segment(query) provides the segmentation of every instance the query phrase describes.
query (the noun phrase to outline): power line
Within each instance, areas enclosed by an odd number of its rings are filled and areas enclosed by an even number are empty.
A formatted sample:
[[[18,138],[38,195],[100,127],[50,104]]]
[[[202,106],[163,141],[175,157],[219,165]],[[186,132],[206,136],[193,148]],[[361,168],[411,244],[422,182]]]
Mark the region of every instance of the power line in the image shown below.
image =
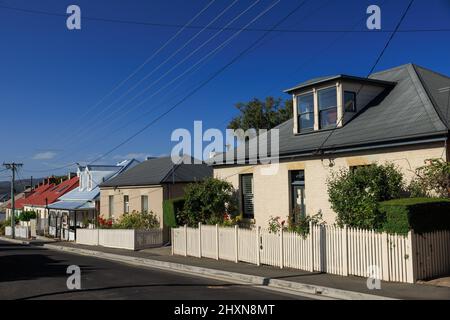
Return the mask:
[[[76,163],[70,163],[70,164],[59,167],[54,168],[50,168],[46,170],[37,170],[23,169],[23,171],[28,172],[38,172],[36,173],[43,172],[41,173],[47,172],[51,170],[55,171],[64,169],[76,166],[78,164]]]
[[[306,0],[304,0],[284,17],[270,30],[266,32],[261,36],[259,37],[244,50],[224,66],[218,70],[209,77],[199,85],[195,88],[183,98],[172,106],[166,111],[152,121],[141,129],[114,147],[104,154],[90,163],[93,163],[103,158],[116,150],[133,139],[140,134],[145,131],[162,118],[171,112],[213,80],[223,72],[235,63],[241,58],[246,55],[249,51],[261,41],[282,23],[296,12],[305,4]]]
[[[414,1],[415,0],[411,0],[408,5],[406,9],[402,15],[393,32],[390,36],[384,47],[378,56],[375,62],[371,68],[367,76],[368,77],[370,76],[376,67],[386,51],[388,47],[398,30],[410,9]],[[340,119],[336,124],[336,126],[330,131],[329,135],[328,135],[317,149],[315,153],[318,154],[323,147],[337,129],[338,127],[337,125],[343,121],[346,113],[345,108]],[[365,85],[361,85],[358,91],[355,96],[357,97],[361,91],[364,86]]]
[[[186,43],[181,46],[167,58],[142,78],[130,88],[122,94],[111,103],[99,113],[97,115],[90,119],[89,123],[95,123],[100,116],[110,110],[112,106],[118,102],[129,93],[135,89],[144,81],[151,76],[163,66],[167,64],[168,62],[197,38],[202,33],[207,29],[205,27],[189,39]],[[152,85],[141,91],[127,102],[107,116],[107,119],[102,119],[104,123],[108,126],[107,120],[113,115],[123,109],[131,102],[143,94],[162,78],[179,65],[181,61],[174,66],[167,72],[156,81],[152,82]],[[211,21],[208,26],[214,23],[221,17],[239,1],[235,0],[228,6]],[[79,136],[83,133],[90,130],[90,125],[86,123],[86,128],[78,133],[77,136]],[[201,48],[199,46],[195,51],[191,52],[183,61],[184,61],[191,56]],[[257,0],[248,8],[241,15],[257,4],[261,0]],[[95,131],[99,129],[98,127],[95,127]],[[206,45],[206,41],[203,45]]]
[[[235,28],[231,27],[224,29],[228,31],[236,31],[240,30],[250,32],[265,32],[270,31],[288,33],[345,33],[349,32],[356,33],[390,33],[394,30],[384,29],[375,31],[371,30],[329,29],[279,29],[271,30],[270,26],[260,28]],[[175,24],[155,22],[136,21],[132,20],[114,19],[98,17],[83,16],[83,20],[102,22],[137,25],[141,25],[153,27],[174,28],[180,28],[184,26],[181,24]],[[13,11],[42,15],[68,18],[66,14],[61,14],[53,12],[32,9],[15,7],[3,5],[0,5],[1,8]],[[432,32],[449,32],[450,28],[436,28],[430,29],[414,28],[416,29],[399,30],[396,32],[409,33]],[[188,29],[203,29],[205,25],[190,25],[185,28]],[[207,30],[218,30],[222,28],[209,26]]]
[[[243,31],[238,31],[235,33],[225,41],[194,64],[182,73],[164,85],[158,90],[151,95],[145,98],[140,102],[127,110],[126,112],[121,114],[121,116],[124,116],[135,110],[142,105],[179,79],[188,73],[202,63],[219,52],[231,42],[235,38]],[[219,35],[223,30],[221,30],[208,39],[208,40],[199,46],[187,56],[173,66],[166,72],[147,87],[141,91],[134,97],[130,101],[126,103],[120,108],[111,113],[110,116],[125,109],[125,108],[130,102],[143,95],[147,91],[171,72],[205,46]],[[230,25],[251,9],[251,8],[261,1],[257,0],[237,16],[230,21],[227,25]],[[246,25],[250,25],[263,16],[267,12],[274,6],[270,6],[251,21]]]
[[[157,50],[150,56],[130,74],[123,80],[118,84],[107,94],[96,103],[89,108],[80,118],[82,119],[98,106],[100,105],[108,98],[120,88],[129,80],[135,76],[139,72],[151,61],[171,43],[191,24],[212,5],[216,0],[212,0],[204,7],[192,18],[184,25],[182,25],[180,30],[179,30],[169,39]],[[86,19],[86,17],[83,18]]]
[[[155,93],[149,97],[146,98],[138,104],[134,106],[134,108],[138,107],[177,80],[195,68],[204,61],[215,55],[220,51],[243,31],[238,31],[231,36],[225,41],[223,42],[216,48],[210,52],[196,63],[168,83],[167,83]],[[278,0],[264,10],[251,20],[247,25],[251,25],[252,24],[263,16],[269,11],[276,5],[281,1]],[[197,51],[204,46],[219,34],[222,32],[219,31],[200,46],[187,57],[170,69],[169,72],[181,63],[191,56]],[[261,1],[257,0],[229,22],[228,25],[230,25],[247,12],[258,3]],[[145,113],[146,114],[151,113],[155,110],[152,109]],[[129,109],[125,114],[127,114],[134,109]],[[162,79],[160,77],[158,80]],[[107,123],[106,127],[109,125]]]

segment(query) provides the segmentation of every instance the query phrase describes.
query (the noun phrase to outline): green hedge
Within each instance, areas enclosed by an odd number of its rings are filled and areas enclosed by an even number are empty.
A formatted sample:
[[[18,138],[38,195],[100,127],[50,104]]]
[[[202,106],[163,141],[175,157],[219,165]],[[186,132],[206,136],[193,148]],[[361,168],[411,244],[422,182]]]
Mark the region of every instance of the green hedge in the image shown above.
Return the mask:
[[[422,233],[437,230],[450,230],[450,199],[418,198],[405,198],[381,202],[379,208],[380,212],[385,215],[385,220],[382,229],[387,232],[392,233],[406,234],[409,230],[413,230],[418,233]]]
[[[163,205],[164,225],[168,227],[177,227],[178,223],[177,219],[176,218],[178,212],[182,210],[184,206],[185,200],[184,198],[174,198],[176,199],[164,200]]]

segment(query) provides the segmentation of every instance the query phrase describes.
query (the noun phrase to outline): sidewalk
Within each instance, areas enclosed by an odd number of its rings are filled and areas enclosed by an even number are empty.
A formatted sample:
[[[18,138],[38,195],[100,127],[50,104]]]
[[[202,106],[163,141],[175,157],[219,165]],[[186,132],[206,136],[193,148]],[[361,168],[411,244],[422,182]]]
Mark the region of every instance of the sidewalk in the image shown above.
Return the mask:
[[[353,276],[346,277],[289,269],[281,269],[269,266],[258,266],[245,263],[235,263],[222,260],[218,261],[213,259],[178,256],[172,256],[170,247],[149,249],[138,251],[132,251],[94,246],[88,246],[65,242],[55,242],[31,241],[32,245],[42,245],[50,249],[56,249],[68,251],[75,253],[95,255],[100,254],[106,254],[105,258],[113,260],[118,259],[119,262],[134,263],[147,262],[146,265],[169,269],[194,273],[210,276],[214,273],[219,277],[234,277],[236,281],[258,283],[263,279],[262,285],[276,286],[281,285],[287,289],[308,291],[314,293],[321,290],[320,287],[325,287],[325,293],[335,297],[362,299],[380,298],[407,299],[450,299],[450,288],[434,286],[425,284],[407,284],[382,282],[380,290],[368,290],[366,283],[367,279]],[[212,273],[206,270],[217,271]]]

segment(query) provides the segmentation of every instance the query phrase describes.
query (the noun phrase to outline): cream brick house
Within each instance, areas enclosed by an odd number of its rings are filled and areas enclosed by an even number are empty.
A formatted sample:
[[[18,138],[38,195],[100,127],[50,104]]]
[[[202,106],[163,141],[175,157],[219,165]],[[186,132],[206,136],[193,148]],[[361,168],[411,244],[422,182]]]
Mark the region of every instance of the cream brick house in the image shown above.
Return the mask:
[[[124,214],[130,213],[134,211],[139,212],[153,212],[157,217],[161,223],[162,228],[164,224],[163,213],[163,201],[184,196],[184,187],[189,183],[199,181],[212,176],[212,169],[205,164],[174,164],[170,157],[157,158],[150,159],[125,172],[118,176],[100,185],[100,215],[106,218],[118,219]]]
[[[442,158],[448,161],[449,151],[447,144],[449,136],[449,96],[450,78],[418,66],[409,64],[373,74],[368,78],[340,75],[318,78],[304,82],[285,92],[292,96],[294,107],[294,118],[278,126],[280,143],[279,151],[280,167],[276,175],[265,175],[261,173],[262,164],[237,164],[239,150],[243,145],[230,152],[234,163],[223,164],[224,155],[214,157],[214,176],[231,182],[240,194],[242,212],[246,218],[254,218],[256,225],[267,227],[270,216],[289,217],[297,206],[309,216],[322,211],[325,222],[332,223],[335,219],[335,214],[329,206],[326,181],[332,172],[343,168],[389,162],[396,164],[408,180],[412,178],[417,167],[424,165],[426,159]]]

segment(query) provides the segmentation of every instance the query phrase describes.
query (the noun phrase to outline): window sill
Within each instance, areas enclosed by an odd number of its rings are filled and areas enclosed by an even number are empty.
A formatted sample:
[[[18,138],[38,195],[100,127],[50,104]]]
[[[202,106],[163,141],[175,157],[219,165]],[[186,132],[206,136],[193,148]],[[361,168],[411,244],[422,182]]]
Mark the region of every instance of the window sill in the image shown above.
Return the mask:
[[[308,135],[316,133],[331,131],[333,130],[343,128],[341,127],[331,126],[316,130],[304,130],[300,132],[293,134],[296,136]]]

